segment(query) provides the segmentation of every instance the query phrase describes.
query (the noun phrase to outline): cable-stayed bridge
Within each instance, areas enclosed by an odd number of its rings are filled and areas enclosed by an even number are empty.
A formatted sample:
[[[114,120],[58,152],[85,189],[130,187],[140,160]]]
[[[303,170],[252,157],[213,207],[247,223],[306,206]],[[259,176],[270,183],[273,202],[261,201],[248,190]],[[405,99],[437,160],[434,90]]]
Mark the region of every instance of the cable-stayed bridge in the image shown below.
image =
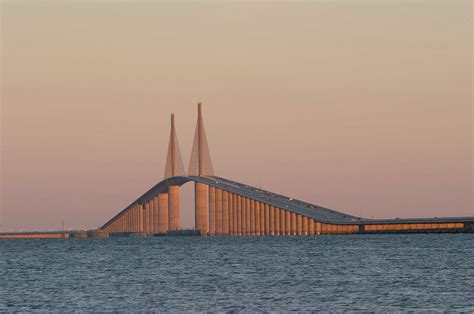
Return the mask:
[[[220,236],[261,236],[284,235],[306,235],[399,232],[471,232],[474,224],[474,217],[369,220],[291,198],[217,176],[214,174],[202,117],[202,107],[199,102],[197,123],[188,171],[186,176],[184,169],[177,139],[173,114],[171,118],[171,131],[164,179],[141,196],[100,228],[110,234],[137,233],[152,235],[169,233],[180,229],[179,220],[180,213],[179,192],[180,186],[188,182],[194,182],[195,190],[195,227],[201,235]]]
[[[195,230],[190,234],[205,236],[308,236],[327,234],[413,233],[435,233],[474,232],[474,217],[415,218],[405,219],[365,219],[285,196],[220,177],[215,175],[213,168],[203,122],[201,103],[198,103],[198,116],[189,167],[185,173],[177,137],[173,113],[171,117],[171,128],[164,175],[164,179],[143,194],[109,220],[98,230],[67,232],[46,232],[0,233],[0,238],[38,238],[97,237],[143,235],[177,235],[190,233],[182,230],[180,224],[180,188],[184,183],[194,182]]]

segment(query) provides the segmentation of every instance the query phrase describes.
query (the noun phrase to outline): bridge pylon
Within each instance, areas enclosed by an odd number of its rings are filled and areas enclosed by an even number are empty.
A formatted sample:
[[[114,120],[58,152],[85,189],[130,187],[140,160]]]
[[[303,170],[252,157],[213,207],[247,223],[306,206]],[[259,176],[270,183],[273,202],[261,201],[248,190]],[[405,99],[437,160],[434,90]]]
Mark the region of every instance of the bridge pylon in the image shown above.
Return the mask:
[[[202,113],[202,105],[199,101],[198,106],[198,115],[197,122],[188,171],[188,176],[214,176],[214,173],[208,145],[203,122]],[[203,235],[207,234],[208,230],[207,219],[207,212],[208,186],[202,183],[195,182],[195,228],[200,230]]]
[[[178,230],[180,227],[180,187],[177,185],[173,185],[168,187],[168,206],[165,206],[162,200],[162,206],[159,206],[158,211],[159,211],[158,216],[162,218],[162,220],[167,220],[166,222],[162,221],[160,224],[159,232],[165,232],[169,230]],[[171,114],[171,122],[170,137],[164,177],[165,179],[176,176],[186,176],[179,147],[177,137],[175,126],[174,114]],[[165,197],[163,194],[162,199]]]
[[[188,170],[188,176],[214,176],[214,173],[211,159],[204,126],[202,115],[202,105],[199,101],[198,106],[198,116],[194,139],[191,154],[190,162]]]
[[[175,176],[185,176],[186,174],[184,170],[184,167],[179,146],[175,127],[175,123],[174,114],[171,114],[171,122],[170,135],[166,163],[165,168],[164,179]]]

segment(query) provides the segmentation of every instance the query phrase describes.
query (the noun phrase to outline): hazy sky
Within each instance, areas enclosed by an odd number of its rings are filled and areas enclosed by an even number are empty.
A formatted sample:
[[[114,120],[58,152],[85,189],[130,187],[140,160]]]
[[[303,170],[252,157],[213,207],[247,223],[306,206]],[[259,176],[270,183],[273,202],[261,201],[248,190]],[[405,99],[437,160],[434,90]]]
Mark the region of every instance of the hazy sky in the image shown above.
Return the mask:
[[[67,227],[97,227],[163,178],[171,112],[176,113],[176,126],[186,170],[192,143],[198,100],[203,102],[204,119],[215,171],[218,175],[353,214],[374,217],[473,216],[472,111],[472,65],[472,1],[366,1],[236,2],[82,1],[1,1],[1,81],[2,153],[0,230],[60,228],[62,219]],[[182,188],[182,225],[193,225],[192,183]]]

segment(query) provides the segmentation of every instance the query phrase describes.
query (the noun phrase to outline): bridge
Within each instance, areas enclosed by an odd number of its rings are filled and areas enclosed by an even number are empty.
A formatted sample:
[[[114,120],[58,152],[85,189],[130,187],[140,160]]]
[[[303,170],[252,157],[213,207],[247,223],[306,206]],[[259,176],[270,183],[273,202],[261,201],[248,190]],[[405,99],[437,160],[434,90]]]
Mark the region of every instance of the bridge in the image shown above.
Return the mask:
[[[202,105],[198,102],[198,116],[188,172],[185,172],[177,138],[173,113],[171,117],[171,128],[164,175],[164,179],[147,191],[118,213],[97,230],[67,232],[35,233],[18,233],[0,234],[0,238],[76,238],[141,235],[145,236],[190,234],[205,236],[307,236],[330,234],[414,233],[474,233],[474,217],[415,218],[407,219],[368,219],[347,214],[334,210],[261,189],[214,175],[213,169],[202,116]],[[183,232],[180,223],[180,187],[189,182],[194,182],[195,232]]]
[[[203,122],[201,103],[198,103],[198,116],[189,168],[186,176],[184,169],[177,138],[173,115],[171,115],[171,127],[164,179],[142,195],[102,226],[101,230],[111,234],[127,234],[138,233],[148,235],[163,235],[180,229],[179,221],[180,213],[180,186],[188,182],[194,182],[195,210],[195,227],[201,235],[218,236],[267,236],[336,234],[406,232],[474,232],[474,217],[421,218],[417,219],[385,219],[374,220],[358,217],[247,185],[214,175],[213,169]]]

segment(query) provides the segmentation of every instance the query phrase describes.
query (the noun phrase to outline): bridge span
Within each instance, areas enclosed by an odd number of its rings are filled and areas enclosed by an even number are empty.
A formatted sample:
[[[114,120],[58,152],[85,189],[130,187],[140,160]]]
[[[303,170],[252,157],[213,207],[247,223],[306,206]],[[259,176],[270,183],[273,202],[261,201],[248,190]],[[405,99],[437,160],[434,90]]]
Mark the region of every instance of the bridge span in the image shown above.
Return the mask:
[[[339,234],[382,233],[445,232],[474,232],[474,217],[417,218],[407,219],[369,219],[358,217],[261,189],[214,175],[213,169],[203,123],[201,104],[199,103],[196,130],[188,173],[184,171],[178,145],[173,114],[171,120],[170,143],[168,149],[167,163],[165,167],[165,178],[146,192],[102,226],[101,229],[111,234],[117,233],[122,235],[137,233],[147,235],[165,234],[179,229],[179,187],[188,182],[195,182],[195,227],[202,235],[217,236],[269,236]]]
[[[307,236],[330,234],[418,233],[474,233],[474,217],[415,218],[405,219],[366,219],[292,198],[214,175],[213,169],[203,123],[201,103],[198,103],[198,118],[188,171],[185,172],[178,143],[173,114],[171,116],[171,130],[164,179],[136,199],[97,230],[67,232],[9,233],[0,234],[0,238],[74,238],[143,235],[176,235],[181,230],[180,221],[180,187],[187,182],[193,182],[195,195],[195,229],[200,235],[219,236]]]
[[[148,235],[159,234],[165,234],[172,229],[165,223],[159,223],[159,218],[168,216],[162,211],[169,211],[169,204],[160,200],[166,199],[169,186],[180,186],[188,182],[200,183],[205,185],[207,189],[207,201],[208,225],[205,229],[201,229],[201,234],[206,234],[212,236],[272,236],[338,234],[380,233],[449,232],[474,232],[474,217],[417,218],[403,219],[367,219],[346,214],[327,208],[302,201],[237,182],[214,176],[193,176],[185,177],[177,176],[161,181],[103,225],[101,229],[112,233],[116,232],[122,235],[137,233]]]

